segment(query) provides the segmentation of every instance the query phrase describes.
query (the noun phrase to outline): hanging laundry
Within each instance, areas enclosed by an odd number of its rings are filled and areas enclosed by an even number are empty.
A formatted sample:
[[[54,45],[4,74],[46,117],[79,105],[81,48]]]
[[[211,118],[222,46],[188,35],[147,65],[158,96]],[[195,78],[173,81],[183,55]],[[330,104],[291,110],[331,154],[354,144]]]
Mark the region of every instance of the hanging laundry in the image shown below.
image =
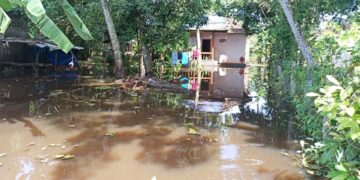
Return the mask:
[[[192,83],[192,90],[196,91],[198,86],[197,80],[193,80]]]
[[[196,48],[193,52],[193,59],[196,60],[198,59],[199,53],[197,49]]]
[[[178,60],[182,60],[182,52],[178,52]]]
[[[182,55],[181,64],[184,65],[188,65],[189,63],[189,56],[187,52],[183,52]]]
[[[178,62],[178,53],[174,51],[173,51],[171,55],[172,63],[173,64],[177,64]]]

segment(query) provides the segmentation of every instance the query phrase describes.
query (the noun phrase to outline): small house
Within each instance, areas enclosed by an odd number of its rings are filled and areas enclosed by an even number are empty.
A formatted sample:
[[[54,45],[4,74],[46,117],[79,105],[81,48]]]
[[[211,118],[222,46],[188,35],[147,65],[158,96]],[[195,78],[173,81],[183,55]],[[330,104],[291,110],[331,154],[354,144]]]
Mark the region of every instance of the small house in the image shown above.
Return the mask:
[[[240,23],[232,19],[215,15],[210,15],[206,24],[200,27],[201,47],[201,54],[204,64],[240,64],[240,58],[245,59],[245,63],[249,61],[249,42],[247,34]],[[194,27],[189,29],[190,33],[190,44],[194,50],[197,46],[196,28]]]
[[[16,11],[11,11],[13,12],[8,12],[9,17],[11,18],[12,22],[9,27],[5,33],[4,37],[0,37],[0,65],[5,64],[16,65],[47,64],[51,64],[55,66],[77,66],[76,54],[83,49],[82,47],[74,46],[70,52],[66,54],[56,45],[53,42],[42,39],[31,39],[29,36],[29,32],[28,23],[27,19],[22,16],[20,12]]]

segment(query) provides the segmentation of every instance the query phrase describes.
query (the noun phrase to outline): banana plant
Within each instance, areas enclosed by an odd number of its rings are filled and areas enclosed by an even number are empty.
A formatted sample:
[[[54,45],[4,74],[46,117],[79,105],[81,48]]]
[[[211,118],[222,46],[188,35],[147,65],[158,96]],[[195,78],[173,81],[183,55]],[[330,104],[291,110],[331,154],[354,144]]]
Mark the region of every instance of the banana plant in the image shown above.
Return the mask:
[[[11,20],[5,12],[15,9],[20,9],[24,11],[27,16],[39,29],[41,33],[55,43],[63,52],[68,53],[72,49],[74,45],[52,20],[46,15],[46,12],[42,4],[41,0],[0,0],[0,35],[4,35],[5,32],[9,25]],[[75,30],[83,40],[88,40],[94,39],[86,26],[70,4],[69,4],[67,0],[60,0],[62,9]]]

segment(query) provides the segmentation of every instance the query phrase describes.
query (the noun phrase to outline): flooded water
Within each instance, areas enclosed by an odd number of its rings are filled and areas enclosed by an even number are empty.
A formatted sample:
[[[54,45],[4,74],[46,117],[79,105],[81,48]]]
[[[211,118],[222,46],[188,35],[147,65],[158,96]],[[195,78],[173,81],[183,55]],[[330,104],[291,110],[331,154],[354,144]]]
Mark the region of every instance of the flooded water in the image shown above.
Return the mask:
[[[269,107],[263,68],[250,68],[244,72],[244,69],[220,69],[210,74],[203,84],[197,113],[194,114],[194,93],[178,93],[149,89],[142,92],[123,92],[115,84],[86,76],[48,74],[44,76],[23,76],[4,77],[0,79],[0,179],[28,179],[73,180],[132,179],[157,180],[180,179],[305,179],[305,175],[294,159],[299,148],[296,144],[296,131],[291,122],[291,118],[284,118],[288,111]]]

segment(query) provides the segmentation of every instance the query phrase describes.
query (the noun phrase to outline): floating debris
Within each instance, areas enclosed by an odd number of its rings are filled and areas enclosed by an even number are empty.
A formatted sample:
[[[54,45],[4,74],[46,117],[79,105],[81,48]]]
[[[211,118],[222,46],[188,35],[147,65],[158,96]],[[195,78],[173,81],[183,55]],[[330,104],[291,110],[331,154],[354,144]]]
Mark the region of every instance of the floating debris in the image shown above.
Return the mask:
[[[36,158],[39,162],[43,163],[47,163],[50,159],[49,160],[49,155],[37,155]]]
[[[187,134],[190,135],[194,135],[201,136],[201,135],[196,129],[190,128],[189,127]]]
[[[0,162],[0,167],[3,166],[2,162],[1,164]]]
[[[55,155],[54,158],[56,159],[60,159],[64,157],[66,155]]]
[[[32,142],[27,146],[32,146],[36,144],[36,142]]]
[[[0,157],[3,157],[7,155],[6,153],[0,153]]]
[[[77,127],[75,126],[77,125],[71,125],[73,124],[69,125],[68,126],[68,127],[73,128]]]
[[[237,122],[235,125],[236,128],[244,130],[252,131],[256,131],[259,127],[256,125],[250,124],[252,123],[242,122]]]
[[[108,132],[110,133],[106,133],[105,136],[111,136],[111,137],[117,134],[117,132]]]
[[[29,151],[30,149],[29,148],[25,148],[25,149],[22,150],[24,151]]]
[[[40,150],[44,151],[47,150],[47,147],[44,147]]]
[[[59,155],[55,155],[54,158],[57,159],[67,160],[75,158],[75,156],[70,154],[66,154],[66,155],[61,154]]]

